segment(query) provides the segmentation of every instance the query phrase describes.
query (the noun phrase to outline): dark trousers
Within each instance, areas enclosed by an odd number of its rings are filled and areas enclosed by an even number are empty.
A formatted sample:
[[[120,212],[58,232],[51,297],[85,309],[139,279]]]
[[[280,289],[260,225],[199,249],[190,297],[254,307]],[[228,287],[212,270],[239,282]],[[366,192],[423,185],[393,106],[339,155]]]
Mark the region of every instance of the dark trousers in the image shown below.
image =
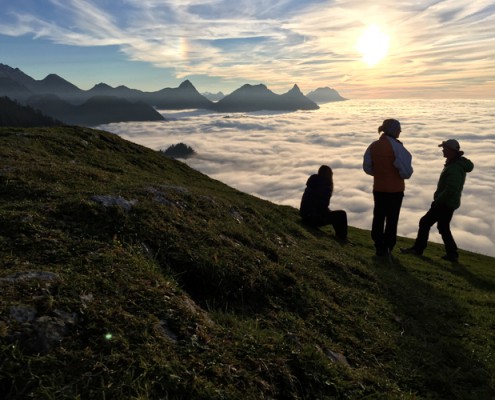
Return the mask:
[[[458,255],[457,250],[457,246],[450,229],[450,224],[455,210],[442,205],[436,205],[433,203],[429,211],[420,219],[418,232],[414,247],[419,254],[421,254],[427,246],[430,228],[437,222],[437,227],[444,243],[447,255],[457,257]]]
[[[338,239],[343,240],[347,239],[348,230],[347,215],[344,210],[337,210],[333,211],[327,210],[325,213],[319,216],[303,216],[303,221],[309,225],[316,227],[319,227],[327,225],[332,225],[335,231],[335,233]]]
[[[377,253],[381,254],[385,254],[387,250],[392,251],[396,243],[398,221],[404,193],[402,192],[389,193],[385,192],[373,192],[374,200],[374,204],[372,228],[371,235],[374,242]]]

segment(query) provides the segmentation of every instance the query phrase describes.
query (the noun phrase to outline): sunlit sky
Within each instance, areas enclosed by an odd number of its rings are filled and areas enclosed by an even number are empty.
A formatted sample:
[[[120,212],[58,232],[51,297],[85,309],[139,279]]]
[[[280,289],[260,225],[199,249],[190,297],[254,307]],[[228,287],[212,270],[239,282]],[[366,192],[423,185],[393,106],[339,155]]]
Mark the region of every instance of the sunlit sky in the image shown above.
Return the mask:
[[[102,81],[113,86],[123,85],[148,91],[177,86],[186,79],[190,80],[201,93],[223,91],[226,95],[246,83],[263,83],[277,93],[287,92],[296,82],[304,93],[329,85],[346,98],[495,98],[495,2],[491,0],[431,0],[425,1],[365,0],[97,0],[0,0],[0,62],[21,70],[36,79],[41,79],[54,72],[85,90]]]

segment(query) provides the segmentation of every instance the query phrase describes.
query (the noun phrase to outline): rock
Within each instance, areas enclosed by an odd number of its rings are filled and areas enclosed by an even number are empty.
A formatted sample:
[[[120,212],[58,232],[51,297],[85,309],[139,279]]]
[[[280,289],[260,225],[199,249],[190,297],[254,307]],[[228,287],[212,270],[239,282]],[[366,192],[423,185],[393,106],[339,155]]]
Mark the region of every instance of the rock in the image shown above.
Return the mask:
[[[350,365],[347,360],[345,356],[339,353],[333,351],[329,349],[328,348],[325,352],[325,353],[330,360],[334,362],[342,364],[346,366],[350,367]]]
[[[42,316],[35,321],[34,328],[36,335],[33,339],[35,340],[31,344],[31,350],[35,353],[46,353],[59,344],[67,333],[68,330],[65,322],[59,318],[46,316]]]
[[[126,211],[130,211],[134,205],[138,200],[127,200],[120,196],[102,195],[95,195],[89,199],[100,204],[106,207],[110,207],[114,206],[123,208]]]
[[[18,305],[10,307],[10,317],[19,323],[23,323],[30,322],[34,321],[37,313],[37,311],[35,307],[24,305]]]
[[[8,276],[4,278],[0,278],[0,281],[4,281],[13,283],[26,280],[30,280],[34,279],[44,281],[53,281],[58,280],[59,276],[53,272],[37,271],[25,271],[19,272]]]

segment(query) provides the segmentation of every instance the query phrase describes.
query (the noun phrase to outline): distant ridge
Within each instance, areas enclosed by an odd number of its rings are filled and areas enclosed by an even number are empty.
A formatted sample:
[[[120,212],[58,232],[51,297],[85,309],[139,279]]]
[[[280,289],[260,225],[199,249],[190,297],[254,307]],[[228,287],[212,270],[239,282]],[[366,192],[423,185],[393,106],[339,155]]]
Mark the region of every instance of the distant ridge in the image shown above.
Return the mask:
[[[343,97],[335,90],[328,87],[322,87],[324,88],[319,88],[313,91],[308,93],[306,96],[313,101],[317,103],[324,103],[336,101],[343,101],[348,100]]]
[[[125,99],[112,96],[93,96],[83,103],[79,105],[72,104],[62,99],[55,95],[38,95],[29,98],[28,104],[46,114],[71,125],[93,126],[115,122],[144,121],[161,121],[165,120],[163,116],[147,104],[140,102],[133,103]]]
[[[214,109],[218,111],[225,112],[253,111],[268,110],[286,111],[305,110],[314,110],[319,108],[319,106],[304,96],[296,85],[288,92],[282,95],[278,95],[269,90],[264,84],[253,85],[245,84],[240,88],[225,97],[216,103]]]
[[[264,110],[286,111],[307,110],[315,110],[319,108],[318,102],[346,100],[333,89],[327,88],[319,88],[305,96],[296,84],[286,93],[279,95],[274,93],[263,84],[254,85],[246,84],[226,96],[220,92],[216,94],[206,93],[201,95],[189,80],[185,80],[176,88],[165,88],[152,92],[145,92],[122,85],[114,88],[103,82],[96,85],[89,90],[82,90],[66,80],[55,74],[50,74],[42,80],[35,80],[18,69],[0,63],[0,94],[27,104],[35,103],[56,113],[49,115],[60,119],[60,113],[54,109],[70,110],[70,105],[82,105],[94,96],[103,96],[123,99],[134,104],[142,103],[158,109],[206,109],[221,112],[244,112]],[[39,95],[45,96],[46,104],[40,104]],[[74,120],[73,116],[65,117],[65,120]],[[60,103],[60,101],[69,103],[69,105]],[[56,95],[57,99],[50,96]]]
[[[207,109],[212,108],[212,102],[198,92],[190,81],[186,80],[180,84],[178,88],[165,88],[159,91],[145,95],[143,100],[150,104],[158,108],[171,109],[179,109],[202,108]]]

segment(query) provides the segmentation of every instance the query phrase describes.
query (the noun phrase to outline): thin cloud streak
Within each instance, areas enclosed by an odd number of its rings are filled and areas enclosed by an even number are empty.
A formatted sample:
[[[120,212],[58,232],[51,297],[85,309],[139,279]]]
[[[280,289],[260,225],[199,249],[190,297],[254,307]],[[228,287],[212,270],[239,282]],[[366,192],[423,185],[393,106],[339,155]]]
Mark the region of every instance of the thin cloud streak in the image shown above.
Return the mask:
[[[73,0],[48,0],[42,9],[34,0],[6,4],[0,20],[0,33],[9,36],[31,35],[35,38],[72,46],[117,46],[131,60],[144,62],[175,71],[175,78],[180,79],[190,76],[215,77],[227,81],[265,82],[276,90],[284,90],[296,83],[308,91],[318,86],[335,85],[348,97],[355,95],[373,97],[375,87],[381,87],[381,96],[431,96],[460,95],[459,86],[468,95],[473,83],[473,94],[492,98],[495,66],[495,7],[489,0],[453,0],[404,4],[394,1],[377,2],[365,1],[309,1],[305,2],[287,1],[270,2],[264,1],[190,0],[174,1],[130,0],[120,3]],[[368,25],[374,23],[381,27],[390,38],[390,54],[374,68],[368,68],[361,60],[356,48],[357,39]]]

